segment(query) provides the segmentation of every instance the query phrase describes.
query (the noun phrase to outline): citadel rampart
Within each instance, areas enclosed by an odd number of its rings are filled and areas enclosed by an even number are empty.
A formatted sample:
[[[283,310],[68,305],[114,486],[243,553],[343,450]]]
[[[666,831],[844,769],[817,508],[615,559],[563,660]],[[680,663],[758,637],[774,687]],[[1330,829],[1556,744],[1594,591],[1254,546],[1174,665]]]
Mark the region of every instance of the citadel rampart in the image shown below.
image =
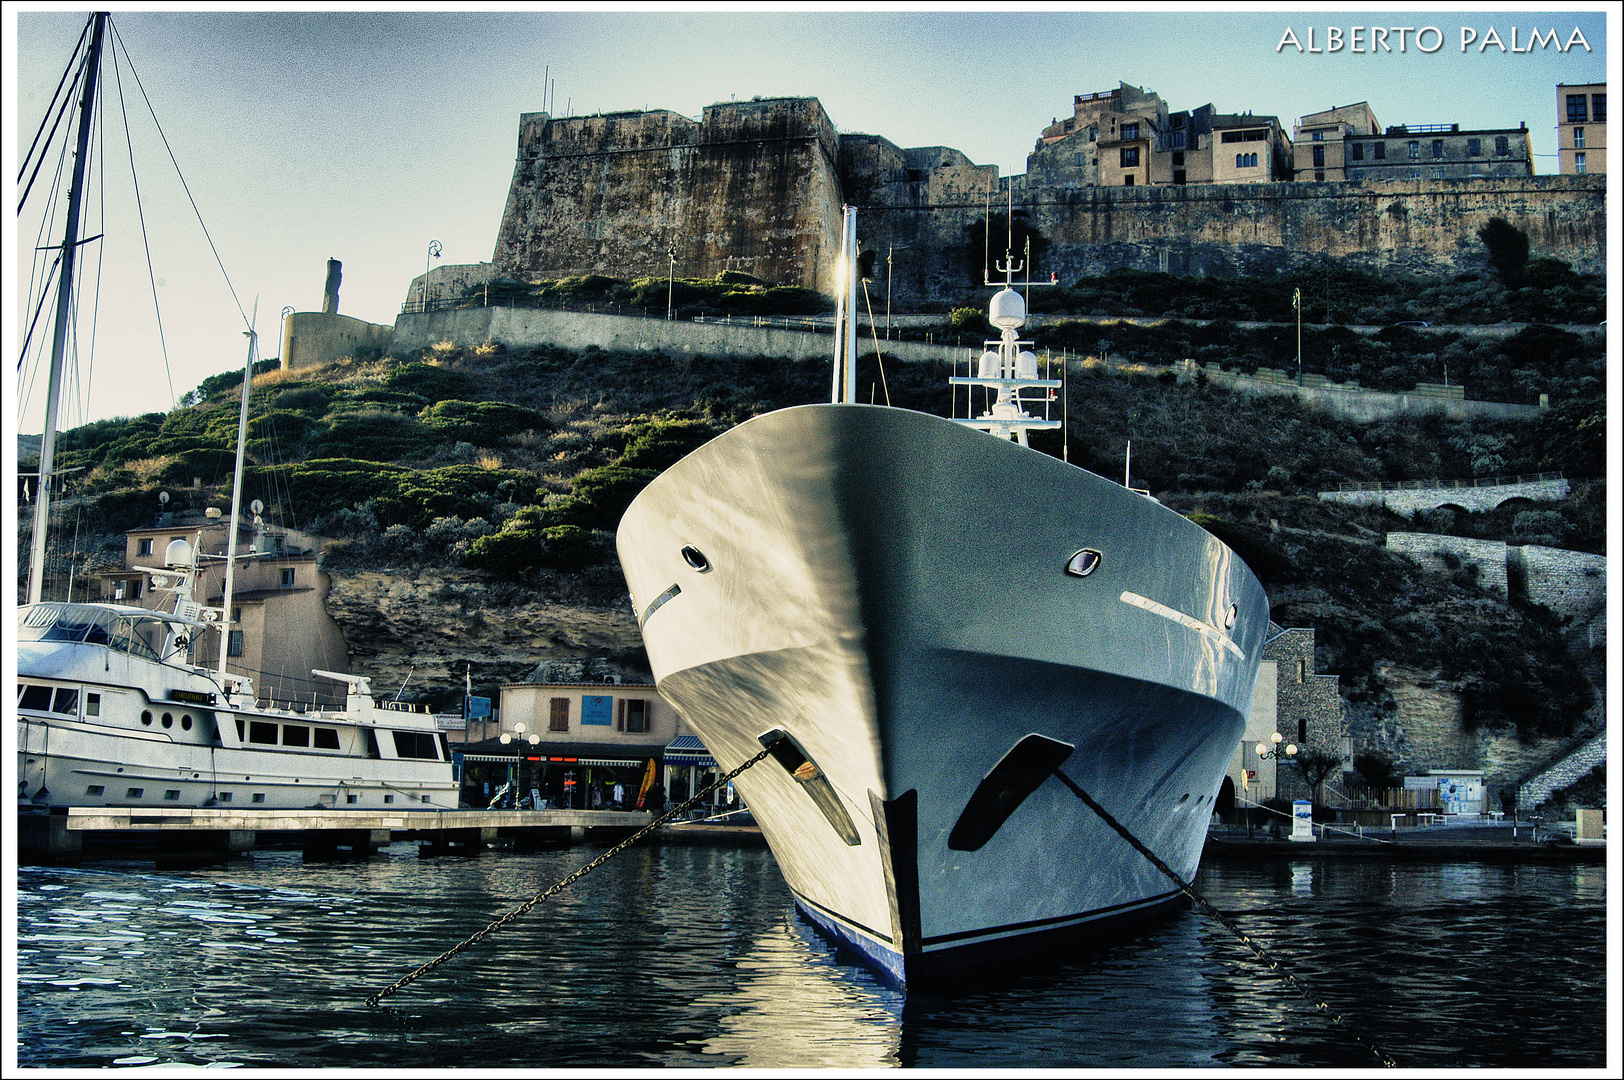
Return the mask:
[[[1033,274],[1071,280],[1123,267],[1195,275],[1271,277],[1284,271],[1335,262],[1360,270],[1439,277],[1487,266],[1477,230],[1497,216],[1528,233],[1533,257],[1557,257],[1585,274],[1605,272],[1605,175],[1349,182],[1065,187],[1043,185],[1029,174],[1005,178],[948,147],[900,148],[878,135],[838,135],[817,99],[787,98],[711,105],[697,122],[664,110],[562,119],[539,113],[522,115],[516,169],[493,260],[502,272],[531,279],[593,272],[619,276],[710,276],[737,269],[773,282],[832,291],[842,202],[859,207],[858,234],[876,280],[886,280],[896,305],[941,305],[980,285],[985,221],[1012,189],[1015,208],[1045,243]]]
[[[602,272],[622,276],[714,276],[731,269],[775,282],[833,291],[832,267],[838,253],[841,200],[836,165],[839,136],[816,99],[775,99],[706,107],[699,122],[664,110],[561,119],[542,112],[521,115],[517,161],[493,259],[502,272],[530,279]]]

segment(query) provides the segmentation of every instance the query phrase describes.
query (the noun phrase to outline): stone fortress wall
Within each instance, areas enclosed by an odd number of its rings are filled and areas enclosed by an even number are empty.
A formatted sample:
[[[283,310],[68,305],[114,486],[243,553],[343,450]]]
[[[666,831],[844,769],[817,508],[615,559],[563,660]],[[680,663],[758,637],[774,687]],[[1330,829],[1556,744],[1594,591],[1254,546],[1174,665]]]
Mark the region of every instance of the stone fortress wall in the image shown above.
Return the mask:
[[[1042,172],[1004,178],[948,147],[901,148],[879,135],[839,134],[816,98],[783,98],[708,106],[699,122],[662,110],[565,119],[537,112],[521,116],[515,172],[493,260],[502,273],[531,278],[576,274],[713,276],[728,269],[832,293],[842,202],[857,206],[859,239],[901,305],[940,303],[979,283],[986,217],[1009,201],[1048,244],[1034,268],[1035,278],[1068,280],[1124,267],[1184,274],[1266,276],[1330,261],[1373,272],[1414,271],[1432,276],[1485,268],[1478,228],[1498,216],[1528,233],[1533,255],[1560,258],[1586,274],[1605,271],[1605,175],[1296,183],[1162,185],[1102,187],[1046,186]]]

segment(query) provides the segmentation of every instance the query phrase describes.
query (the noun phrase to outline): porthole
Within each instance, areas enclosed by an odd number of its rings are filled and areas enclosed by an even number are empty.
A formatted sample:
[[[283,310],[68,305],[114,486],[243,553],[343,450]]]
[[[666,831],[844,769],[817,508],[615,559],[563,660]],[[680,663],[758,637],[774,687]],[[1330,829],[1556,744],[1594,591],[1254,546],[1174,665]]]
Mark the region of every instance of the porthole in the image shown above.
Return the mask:
[[[707,572],[712,568],[705,555],[695,547],[691,545],[686,545],[680,550],[684,560],[690,567],[701,573]]]
[[[1238,619],[1238,606],[1232,603],[1226,612],[1224,625],[1226,629],[1232,629],[1235,625]]]
[[[144,710],[141,715],[141,723],[145,726],[150,726],[153,721],[153,714],[148,710]]]
[[[188,714],[183,714],[181,725],[184,730],[190,730],[192,727],[192,717]]]
[[[172,727],[173,723],[173,719],[172,714],[164,713],[161,719],[161,724],[165,729]]]
[[[1073,554],[1068,561],[1065,570],[1067,574],[1079,577],[1086,577],[1093,573],[1099,566],[1102,560],[1102,553],[1093,549],[1082,549]]]

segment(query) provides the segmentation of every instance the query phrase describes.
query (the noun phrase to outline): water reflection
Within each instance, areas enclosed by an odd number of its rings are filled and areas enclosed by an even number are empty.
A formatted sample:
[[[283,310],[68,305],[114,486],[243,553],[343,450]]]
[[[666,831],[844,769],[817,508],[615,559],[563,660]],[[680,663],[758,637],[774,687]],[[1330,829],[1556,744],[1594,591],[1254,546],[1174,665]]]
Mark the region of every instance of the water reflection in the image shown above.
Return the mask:
[[[364,864],[304,866],[296,853],[265,853],[224,866],[157,873],[148,866],[23,869],[18,872],[18,1058],[24,1066],[237,1065],[283,1068],[592,1068],[745,1066],[750,1068],[1193,1067],[1244,1065],[1371,1067],[1376,1059],[1344,1030],[1357,1030],[1405,1066],[1596,1067],[1605,1051],[1605,867],[1410,864],[1346,858],[1204,868],[1196,887],[1345,1019],[1339,1029],[1216,922],[1187,911],[1099,954],[968,979],[950,994],[903,996],[842,958],[796,915],[767,852],[687,846],[628,852],[374,1010],[363,999],[596,855],[592,849],[420,861],[406,844]]]

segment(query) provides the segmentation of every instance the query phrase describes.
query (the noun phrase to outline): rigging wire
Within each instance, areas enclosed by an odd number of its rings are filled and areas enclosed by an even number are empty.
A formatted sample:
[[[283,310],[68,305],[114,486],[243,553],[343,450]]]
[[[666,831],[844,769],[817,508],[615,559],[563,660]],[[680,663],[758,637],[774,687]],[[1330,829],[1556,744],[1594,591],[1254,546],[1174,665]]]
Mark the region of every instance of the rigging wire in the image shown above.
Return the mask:
[[[53,104],[60,98],[61,102],[43,148],[40,147],[40,138],[44,131],[44,121],[50,117],[50,105],[47,105],[47,111],[19,171],[18,180],[20,185],[29,160],[33,158],[36,148],[41,150],[40,160],[35,163],[33,171],[17,205],[19,215],[44,161],[44,152],[54,140],[62,119],[75,95],[73,91],[77,90],[79,77],[75,77],[73,86],[65,97],[62,92],[70,74],[78,70],[82,76],[85,61],[78,56],[94,21],[94,15],[87,22],[75,47],[52,99]]]
[[[115,49],[112,56],[115,82],[119,95],[120,113],[123,120],[135,202],[148,272],[160,347],[163,360],[170,402],[175,403],[173,376],[163,327],[160,304],[157,292],[156,276],[153,268],[150,238],[146,224],[129,124],[128,112],[123,91],[121,69],[118,63],[118,53]]]
[[[196,201],[191,192],[146,92],[116,26],[109,21],[113,34],[115,49],[122,48],[136,86],[152,117],[155,126],[174,167],[213,255],[226,281],[227,288],[238,310],[245,327],[252,331],[252,324],[237,295],[213,239],[208,230]]]

